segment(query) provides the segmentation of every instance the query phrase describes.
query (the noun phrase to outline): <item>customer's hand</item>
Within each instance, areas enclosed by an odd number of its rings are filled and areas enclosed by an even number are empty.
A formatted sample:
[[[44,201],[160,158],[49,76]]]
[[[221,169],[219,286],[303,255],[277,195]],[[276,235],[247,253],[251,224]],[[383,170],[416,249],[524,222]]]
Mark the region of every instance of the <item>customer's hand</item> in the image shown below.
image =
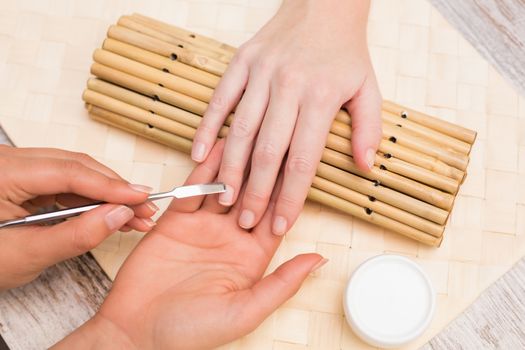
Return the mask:
[[[252,331],[280,305],[296,293],[304,279],[314,270],[326,261],[317,254],[300,255],[285,263],[271,274],[263,278],[263,274],[282,238],[271,234],[271,209],[274,204],[274,198],[259,224],[250,232],[238,227],[236,218],[241,207],[237,204],[227,213],[214,196],[206,199],[198,198],[174,201],[169,208],[158,221],[158,225],[141,241],[125,262],[117,276],[112,290],[96,316],[56,346],[57,349],[106,349],[209,349],[231,341]],[[188,179],[187,184],[211,182],[216,179],[223,145],[222,141],[216,145],[205,163],[199,165]]]
[[[272,229],[275,234],[284,234],[295,221],[302,208],[322,153],[334,116],[342,106],[352,114],[352,150],[357,166],[366,171],[372,166],[381,134],[380,108],[381,98],[367,48],[366,28],[369,0],[284,0],[280,10],[256,35],[239,49],[217,87],[196,135],[192,155],[194,160],[203,161],[207,156],[224,121],[237,104],[235,116],[229,133],[218,179],[228,185],[228,192],[219,197],[222,204],[231,205],[238,200],[242,200],[238,223],[245,228],[252,228],[261,220],[268,204],[281,164],[287,152],[284,182],[278,197],[272,220]],[[251,161],[251,170],[245,195],[239,196],[245,169]]]
[[[0,145],[0,221],[25,216],[57,204],[68,206],[82,205],[89,203],[88,199],[105,201],[119,204],[107,204],[62,223],[52,226],[29,226],[0,229],[0,290],[25,284],[38,276],[42,270],[60,261],[82,254],[95,247],[111,234],[124,226],[142,231],[149,231],[154,224],[149,218],[155,213],[156,207],[150,203],[139,204],[147,200],[149,188],[138,185],[130,185],[111,170],[85,155],[54,149],[20,149]],[[133,209],[121,204],[136,205]]]

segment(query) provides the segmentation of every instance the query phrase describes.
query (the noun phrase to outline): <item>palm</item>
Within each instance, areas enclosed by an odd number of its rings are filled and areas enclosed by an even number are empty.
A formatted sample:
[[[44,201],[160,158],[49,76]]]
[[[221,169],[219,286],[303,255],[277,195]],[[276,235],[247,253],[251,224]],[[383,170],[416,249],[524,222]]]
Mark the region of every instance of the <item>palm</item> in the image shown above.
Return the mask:
[[[250,289],[261,277],[280,240],[269,232],[269,225],[261,225],[250,234],[236,225],[235,210],[227,214],[218,214],[202,209],[194,213],[178,213],[174,210],[169,210],[159,221],[158,225],[136,249],[121,271],[115,284],[113,296],[128,305],[135,305],[143,319],[137,319],[137,326],[146,324],[149,329],[140,329],[141,334],[155,332],[160,338],[155,347],[162,347],[163,343],[176,343],[184,335],[197,329],[199,334],[195,334],[195,339],[222,338],[221,334],[210,334],[218,324],[236,322],[239,318],[245,299],[250,297]],[[128,321],[130,315],[123,315],[119,307],[120,317]],[[221,343],[235,338],[239,334],[232,334],[233,338],[222,339]],[[241,332],[240,324],[233,324],[234,328]],[[137,280],[141,281],[142,286],[135,285]],[[103,308],[101,313],[109,318],[106,314]],[[172,327],[174,322],[178,323],[176,327]],[[136,292],[141,292],[138,299]]]

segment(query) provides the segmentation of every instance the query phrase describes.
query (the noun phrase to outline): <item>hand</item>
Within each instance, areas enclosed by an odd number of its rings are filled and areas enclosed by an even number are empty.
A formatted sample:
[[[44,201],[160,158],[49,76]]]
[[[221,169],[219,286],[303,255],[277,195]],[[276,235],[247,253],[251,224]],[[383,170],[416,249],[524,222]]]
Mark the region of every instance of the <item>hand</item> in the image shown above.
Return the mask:
[[[107,204],[62,223],[52,226],[29,226],[0,229],[0,290],[15,287],[29,282],[35,278],[46,268],[56,263],[84,253],[95,247],[111,234],[126,225],[128,230],[132,228],[142,231],[149,231],[154,224],[149,218],[158,210],[151,202],[137,205],[147,200],[148,193],[151,189],[138,185],[130,185],[108,168],[85,155],[53,149],[20,149],[0,145],[0,221],[26,216],[44,208],[59,204],[67,206],[85,205],[89,202],[87,198],[121,204],[136,205],[133,210],[126,206],[115,204]]]
[[[372,165],[381,136],[380,106],[381,98],[367,49],[366,28],[369,1],[359,0],[285,0],[277,14],[250,40],[241,47],[227,69],[216,90],[197,132],[192,152],[193,160],[204,161],[216,138],[219,130],[229,113],[237,106],[227,141],[218,179],[228,185],[228,192],[219,197],[222,205],[231,205],[238,200],[244,172],[251,157],[251,169],[247,187],[242,200],[239,223],[244,228],[254,227],[264,215],[282,161],[288,151],[284,181],[272,219],[274,234],[284,234],[296,220],[302,208],[322,153],[335,114],[343,106],[352,114],[352,150],[357,166],[368,171]]]
[[[139,244],[125,262],[117,276],[112,290],[96,316],[56,346],[56,349],[114,348],[131,349],[208,349],[227,343],[252,331],[281,304],[294,295],[308,274],[327,261],[317,254],[300,255],[285,263],[271,274],[261,278],[282,238],[271,234],[271,214],[269,209],[259,224],[250,232],[241,229],[235,222],[241,205],[236,205],[226,214],[223,207],[217,204],[216,195],[204,200],[200,198],[173,201],[170,207],[158,221],[158,225]],[[223,144],[221,140],[212,151],[207,161],[197,167],[188,179],[187,184],[214,181],[218,170]]]

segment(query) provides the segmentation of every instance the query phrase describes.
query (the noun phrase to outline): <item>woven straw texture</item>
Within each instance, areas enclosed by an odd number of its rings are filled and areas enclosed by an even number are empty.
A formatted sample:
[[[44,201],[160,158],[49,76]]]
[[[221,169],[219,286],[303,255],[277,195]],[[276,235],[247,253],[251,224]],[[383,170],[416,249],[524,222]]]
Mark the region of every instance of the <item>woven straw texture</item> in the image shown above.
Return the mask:
[[[297,224],[283,242],[269,269],[298,253],[316,251],[330,259],[329,263],[307,281],[297,295],[269,318],[252,334],[223,349],[344,349],[369,348],[357,339],[346,324],[342,312],[342,294],[345,283],[356,266],[366,258],[385,252],[403,254],[417,261],[430,275],[438,295],[436,316],[428,331],[406,349],[416,348],[426,342],[474,300],[477,295],[525,254],[525,102],[425,0],[373,0],[369,26],[369,42],[383,97],[478,131],[478,138],[472,151],[468,177],[460,192],[441,248],[431,248],[313,203],[308,203]],[[101,44],[108,26],[116,22],[120,15],[137,12],[199,32],[237,46],[252,35],[277,9],[280,1],[230,0],[208,1],[86,1],[49,0],[4,3],[0,15],[0,123],[17,146],[58,147],[87,153],[116,170],[130,181],[149,185],[158,190],[165,190],[182,182],[193,166],[187,156],[167,148],[90,120],[80,97],[88,77],[92,51]],[[112,278],[128,254],[141,237],[138,233],[114,235],[92,253]]]

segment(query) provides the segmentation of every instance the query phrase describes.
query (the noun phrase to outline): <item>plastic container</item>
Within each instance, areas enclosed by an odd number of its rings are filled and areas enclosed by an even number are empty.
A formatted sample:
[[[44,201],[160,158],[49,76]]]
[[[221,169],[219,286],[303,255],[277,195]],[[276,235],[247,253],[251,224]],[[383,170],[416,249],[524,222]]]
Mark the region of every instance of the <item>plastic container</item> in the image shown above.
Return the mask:
[[[387,254],[374,257],[364,262],[356,269],[348,283],[344,296],[344,309],[347,321],[355,333],[364,341],[374,346],[385,348],[399,347],[419,337],[429,325],[434,313],[436,299],[434,290],[429,279],[423,270],[413,261],[403,256]]]

